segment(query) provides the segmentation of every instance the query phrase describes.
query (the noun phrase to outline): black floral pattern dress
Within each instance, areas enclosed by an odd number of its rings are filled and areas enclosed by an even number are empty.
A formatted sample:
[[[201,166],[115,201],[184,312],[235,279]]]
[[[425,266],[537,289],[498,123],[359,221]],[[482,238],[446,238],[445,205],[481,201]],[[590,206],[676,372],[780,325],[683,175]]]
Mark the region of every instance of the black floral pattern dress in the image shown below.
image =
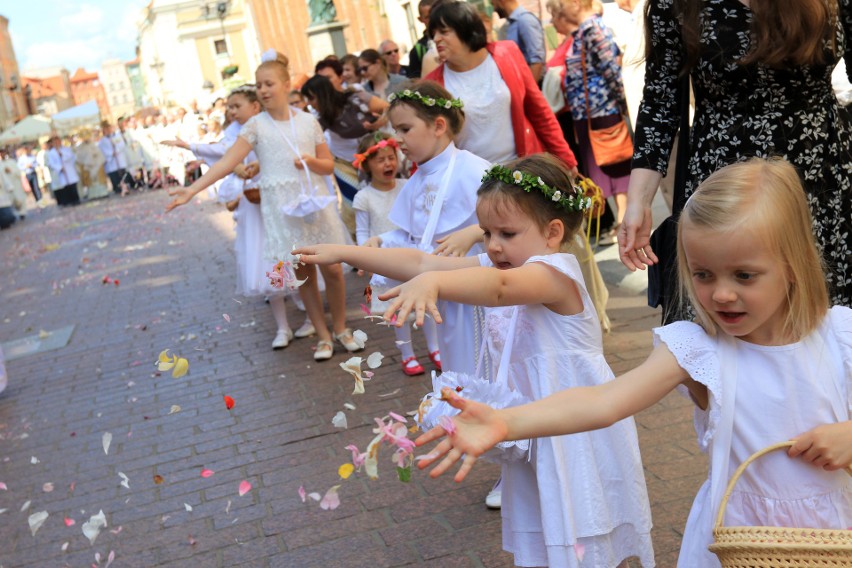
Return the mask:
[[[691,74],[696,109],[690,136],[690,155],[686,191],[687,197],[702,180],[721,167],[753,157],[782,156],[798,168],[803,179],[815,225],[815,235],[828,266],[828,281],[832,303],[852,307],[852,269],[850,247],[852,232],[852,129],[840,116],[830,77],[836,59],[830,57],[831,64],[774,69],[757,64],[743,66],[736,62],[749,51],[751,10],[738,0],[703,0],[701,33],[702,55]],[[653,30],[650,39],[654,52],[647,60],[644,98],[637,121],[633,167],[646,168],[665,174],[673,137],[679,127],[679,72],[683,56],[680,24],[673,12],[672,0],[652,0],[649,14]],[[839,0],[840,16],[837,33],[839,52],[852,70],[852,0]]]

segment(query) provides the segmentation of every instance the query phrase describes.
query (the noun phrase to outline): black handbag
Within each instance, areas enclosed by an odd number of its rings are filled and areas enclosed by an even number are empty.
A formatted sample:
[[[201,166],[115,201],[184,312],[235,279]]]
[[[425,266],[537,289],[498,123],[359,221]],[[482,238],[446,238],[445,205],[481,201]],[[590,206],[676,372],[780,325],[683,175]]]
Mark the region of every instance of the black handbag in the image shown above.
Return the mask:
[[[650,236],[650,245],[660,261],[648,267],[648,305],[654,308],[662,305],[662,321],[663,325],[682,319],[684,310],[679,301],[677,267],[677,224],[679,215],[686,202],[685,192],[689,159],[689,137],[690,133],[689,120],[690,86],[689,76],[685,76],[679,84],[680,114],[680,125],[674,178],[672,214],[661,223]]]

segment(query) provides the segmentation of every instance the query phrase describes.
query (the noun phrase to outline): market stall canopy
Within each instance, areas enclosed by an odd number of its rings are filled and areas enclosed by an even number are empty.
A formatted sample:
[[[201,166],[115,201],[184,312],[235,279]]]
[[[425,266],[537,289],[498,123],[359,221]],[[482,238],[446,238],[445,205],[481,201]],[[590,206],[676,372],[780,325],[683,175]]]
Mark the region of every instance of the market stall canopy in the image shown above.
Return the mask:
[[[25,142],[32,142],[37,141],[40,137],[45,136],[50,134],[52,130],[51,119],[41,115],[31,115],[22,119],[15,125],[0,133],[0,145],[10,145]]]
[[[89,126],[97,128],[100,122],[100,112],[96,101],[91,100],[81,104],[67,109],[53,115],[53,121],[55,129],[61,134],[68,134],[79,128]]]

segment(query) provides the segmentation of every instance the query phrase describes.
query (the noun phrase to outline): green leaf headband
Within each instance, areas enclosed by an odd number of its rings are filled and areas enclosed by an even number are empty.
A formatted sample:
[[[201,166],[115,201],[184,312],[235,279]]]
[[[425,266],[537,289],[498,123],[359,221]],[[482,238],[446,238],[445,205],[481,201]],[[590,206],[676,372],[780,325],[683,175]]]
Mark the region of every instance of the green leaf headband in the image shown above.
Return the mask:
[[[410,100],[417,101],[428,107],[432,107],[437,106],[448,110],[452,108],[463,109],[463,103],[461,99],[445,99],[440,97],[434,98],[422,95],[420,92],[406,89],[401,91],[393,93],[388,96],[388,102],[392,102],[395,100]]]
[[[584,191],[578,186],[572,183],[570,191],[563,192],[560,190],[549,187],[540,177],[517,170],[511,170],[500,165],[493,165],[485,174],[482,179],[483,183],[489,181],[499,181],[508,185],[515,185],[529,193],[536,191],[540,192],[562,209],[569,212],[579,212],[588,210],[592,205],[592,199],[585,196]]]

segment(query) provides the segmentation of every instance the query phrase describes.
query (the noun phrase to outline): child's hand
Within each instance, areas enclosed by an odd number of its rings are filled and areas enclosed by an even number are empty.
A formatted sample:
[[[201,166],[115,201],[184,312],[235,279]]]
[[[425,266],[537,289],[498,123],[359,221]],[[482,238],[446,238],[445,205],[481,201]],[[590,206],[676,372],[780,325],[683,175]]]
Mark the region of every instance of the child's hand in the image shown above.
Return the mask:
[[[433,317],[436,323],[442,323],[442,319],[437,307],[437,302],[439,289],[438,280],[438,274],[433,272],[425,272],[379,296],[380,301],[395,298],[390,304],[384,315],[385,320],[389,321],[396,313],[396,327],[404,325],[409,314],[413,311],[415,315],[415,325],[422,326],[426,312]]]
[[[314,157],[306,154],[302,154],[299,158],[294,159],[294,163],[296,168],[300,170],[304,169],[305,165],[307,165],[308,169],[311,169],[311,161]]]
[[[852,463],[852,422],[846,422],[823,424],[794,438],[795,443],[788,452],[789,457],[798,457],[818,467],[831,471],[850,467]]]
[[[291,254],[298,257],[301,263],[312,265],[327,265],[342,262],[337,249],[337,245],[331,245],[317,244],[298,248],[293,250]]]
[[[177,187],[168,189],[168,194],[174,198],[166,207],[166,212],[170,211],[189,202],[195,194],[191,187]]]
[[[432,253],[436,255],[441,256],[464,257],[475,244],[482,241],[483,233],[481,228],[474,225],[454,232],[442,238],[437,240],[438,245]]]
[[[246,170],[247,179],[253,178],[259,174],[260,170],[260,166],[258,160],[250,163],[245,166]]]
[[[452,406],[463,412],[451,419],[454,427],[454,432],[448,432],[442,427],[436,427],[415,439],[415,445],[420,446],[442,437],[446,436],[426,457],[418,462],[418,468],[422,469],[438,460],[442,456],[446,457],[430,471],[430,477],[434,478],[440,476],[464,455],[464,461],[453,479],[457,482],[461,482],[472,468],[478,457],[507,437],[508,427],[500,412],[487,405],[460,397],[451,389],[445,387],[442,391],[442,396]]]
[[[172,140],[165,140],[160,142],[161,146],[162,145],[173,147],[177,147],[185,149],[189,149],[189,144],[185,141],[179,138]]]
[[[377,248],[381,248],[382,242],[381,238],[379,236],[370,237],[366,242],[364,242],[362,246],[369,247]]]
[[[250,176],[247,176],[247,166],[241,163],[236,165],[233,171],[234,174],[241,179],[250,179]]]

